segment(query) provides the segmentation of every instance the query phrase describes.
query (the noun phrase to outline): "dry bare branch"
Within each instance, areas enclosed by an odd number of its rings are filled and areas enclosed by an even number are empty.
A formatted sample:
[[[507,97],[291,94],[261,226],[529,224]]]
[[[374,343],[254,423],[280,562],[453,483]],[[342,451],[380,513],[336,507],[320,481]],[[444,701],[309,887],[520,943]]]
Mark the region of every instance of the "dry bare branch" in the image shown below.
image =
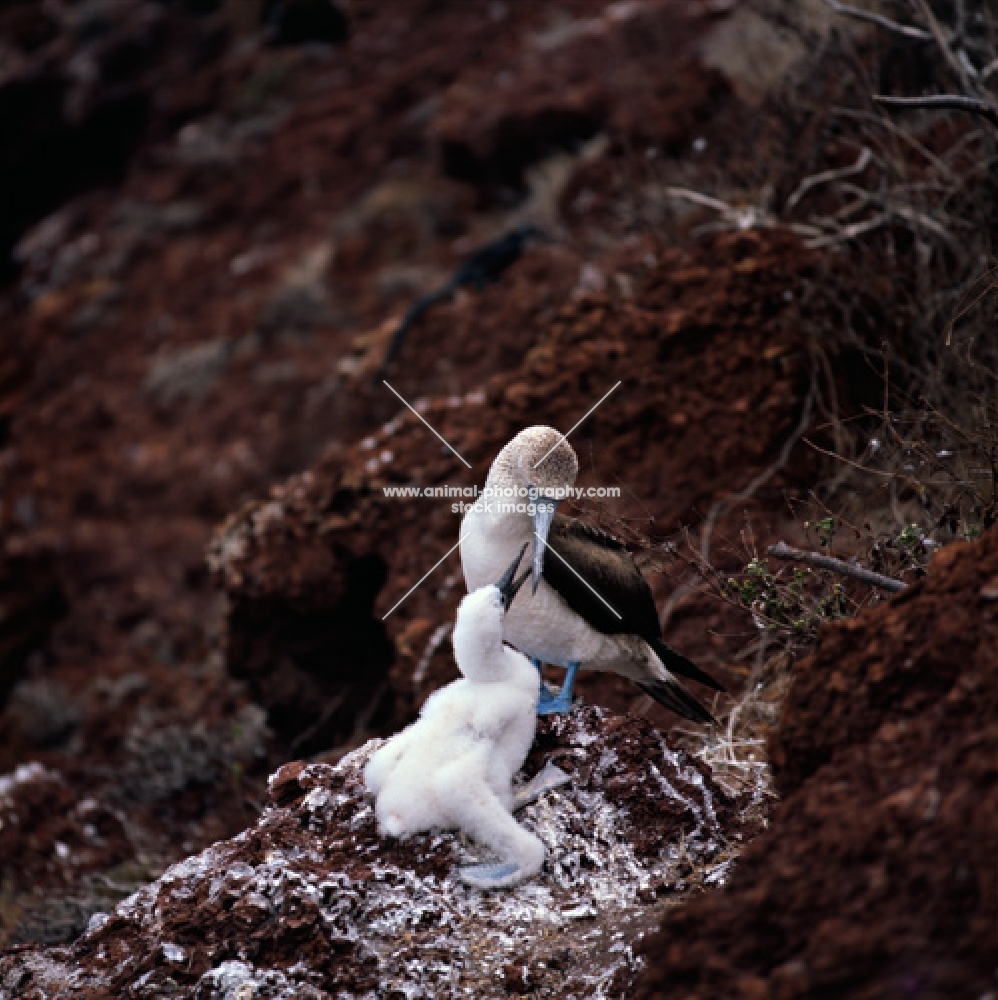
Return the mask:
[[[730,213],[734,211],[733,207],[727,203],[691,189],[672,186],[667,186],[664,192],[667,196],[689,201],[700,206],[709,208],[720,213]]]
[[[782,541],[769,547],[766,553],[777,559],[800,562],[848,576],[873,586],[892,592],[897,592],[906,589],[907,585],[903,581],[895,579],[833,557],[810,551],[793,548]]]
[[[860,174],[866,169],[872,158],[872,153],[869,148],[863,147],[855,163],[848,167],[825,171],[808,177],[801,181],[797,188],[786,203],[785,210],[789,211],[798,204],[807,192],[822,184]]]
[[[747,501],[775,475],[784,468],[794,447],[802,438],[810,424],[815,393],[813,385],[805,399],[797,426],[783,444],[777,457],[773,463],[754,477],[747,486],[734,495],[717,500],[711,507],[701,529],[699,555],[704,564],[709,564],[710,543],[713,529],[720,517],[737,504]]]
[[[923,229],[935,235],[952,246],[958,246],[958,240],[940,223],[931,217],[908,206],[900,205],[893,205],[889,209],[891,213],[909,224],[914,229]]]
[[[816,451],[852,467],[861,472],[887,479],[892,479],[897,478],[897,473],[872,468],[850,459],[843,455],[824,448],[805,437],[803,442]]]
[[[877,115],[868,111],[838,107],[833,107],[830,113],[839,116],[866,123],[877,128],[882,128],[917,152],[929,162],[942,174],[952,180],[959,180],[949,164],[936,155],[907,130],[903,129],[884,115]],[[871,133],[865,130],[867,140],[871,138]]]
[[[825,234],[805,241],[805,245],[810,249],[818,249],[830,246],[856,238],[882,226],[890,220],[891,212],[883,212],[869,219],[841,228],[838,232],[831,234]]]
[[[757,229],[785,229],[803,237],[814,238],[822,235],[822,230],[816,227],[798,223],[782,223],[763,208],[756,206],[735,207],[721,200],[694,190],[681,187],[669,186],[664,189],[665,196],[687,201],[715,211],[721,216],[721,223],[701,227],[696,231],[702,233],[726,230],[745,231]]]
[[[967,69],[955,55],[936,18],[926,0],[914,0],[930,29],[932,36],[943,55],[944,59],[959,79],[962,87],[966,91],[972,89]]]
[[[874,94],[873,101],[886,107],[902,109],[956,110],[984,117],[998,130],[998,106],[985,100],[957,95],[936,95],[921,97],[893,97]]]
[[[981,301],[995,289],[996,285],[995,273],[990,269],[972,279],[968,284],[969,288],[980,287],[979,291],[974,292],[974,296],[969,303],[964,302],[957,313],[952,318],[947,325],[945,343],[946,347],[951,347],[954,331],[957,323]]]
[[[905,37],[921,41],[933,41],[933,34],[920,28],[897,23],[884,16],[840,3],[835,0],[822,0],[822,2],[836,13],[874,24],[887,30]]]

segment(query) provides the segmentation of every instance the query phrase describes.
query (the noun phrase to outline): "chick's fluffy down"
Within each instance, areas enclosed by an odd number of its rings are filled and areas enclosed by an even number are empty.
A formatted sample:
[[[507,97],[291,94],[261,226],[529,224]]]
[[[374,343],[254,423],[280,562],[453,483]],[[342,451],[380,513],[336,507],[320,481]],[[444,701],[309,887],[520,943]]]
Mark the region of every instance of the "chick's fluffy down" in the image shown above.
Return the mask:
[[[435,828],[466,828],[469,808],[477,799],[494,797],[508,815],[512,807],[511,779],[525,759],[534,735],[536,691],[528,685],[480,684],[465,679],[454,682],[429,697],[418,721],[397,735],[373,755],[365,770],[365,783],[377,797],[377,815],[382,831],[396,837]]]

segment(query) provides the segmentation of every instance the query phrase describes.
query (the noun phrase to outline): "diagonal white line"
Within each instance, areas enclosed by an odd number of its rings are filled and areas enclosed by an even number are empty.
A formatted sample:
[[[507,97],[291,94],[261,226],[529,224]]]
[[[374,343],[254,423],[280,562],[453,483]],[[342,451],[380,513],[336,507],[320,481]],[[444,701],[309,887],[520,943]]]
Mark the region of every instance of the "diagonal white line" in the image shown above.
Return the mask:
[[[560,559],[573,573],[620,621],[622,617],[576,570],[572,566],[543,539],[539,533],[535,532],[535,536],[544,544],[546,548]]]
[[[537,461],[533,467],[535,469],[576,429],[623,383],[619,380],[576,424],[557,441],[541,459]]]
[[[439,439],[444,445],[470,469],[473,467],[421,416],[386,380],[382,380],[384,385]]]
[[[382,618],[383,621],[407,599],[449,556],[452,553],[460,546],[465,536],[461,536],[456,544],[414,585]]]

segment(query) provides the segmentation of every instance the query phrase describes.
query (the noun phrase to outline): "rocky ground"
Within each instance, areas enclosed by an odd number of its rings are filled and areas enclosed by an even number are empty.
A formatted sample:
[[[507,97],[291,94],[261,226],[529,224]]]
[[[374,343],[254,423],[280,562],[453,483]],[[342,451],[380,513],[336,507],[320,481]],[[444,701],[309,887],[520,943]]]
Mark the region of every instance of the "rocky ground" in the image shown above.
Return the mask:
[[[819,110],[849,103],[865,71],[909,93],[926,72],[918,51],[876,48],[869,26],[838,23],[819,0],[788,11],[771,2],[505,3],[342,2],[345,25],[302,43],[289,2],[270,5],[264,32],[250,4],[20,3],[0,12],[0,162],[12,164],[0,230],[9,273],[0,304],[0,818],[0,992],[209,996],[361,994],[413,977],[412,952],[388,954],[381,906],[413,893],[434,900],[407,947],[437,954],[444,913],[466,934],[499,942],[487,962],[489,989],[545,995],[982,995],[993,989],[982,951],[993,893],[982,844],[994,843],[986,704],[994,675],[988,540],[942,553],[927,582],[832,633],[800,665],[769,750],[781,799],[770,826],[733,867],[730,887],[686,902],[762,826],[767,785],[761,724],[774,724],[797,643],[774,667],[755,619],[700,584],[697,562],[735,572],[774,539],[803,540],[799,507],[828,470],[813,445],[840,448],[852,420],[883,401],[883,381],[862,346],[906,338],[903,301],[926,257],[901,220],[883,244],[821,242],[790,209],[803,177],[856,161],[855,135]],[[376,841],[355,780],[366,742],[402,727],[430,691],[454,676],[447,630],[463,588],[455,555],[396,607],[458,537],[450,500],[386,498],[382,487],[481,484],[496,449],[529,422],[569,428],[617,382],[621,384],[573,436],[585,485],[621,486],[621,498],[578,507],[640,552],[671,641],[731,688],[713,707],[730,726],[712,737],[688,732],[622,679],[583,676],[580,693],[612,714],[576,714],[609,755],[529,813],[557,860],[538,884],[478,915],[447,874],[459,849],[448,836],[392,850]],[[386,378],[473,466],[468,470],[375,377],[396,322],[417,296],[437,286],[469,249],[525,220],[547,231],[494,285],[461,291],[415,326]],[[704,786],[724,805],[710,838],[660,800],[632,826],[613,810],[641,767],[617,746],[625,738],[679,768],[679,746],[716,767]],[[612,867],[622,909],[564,918],[593,886],[561,863],[573,849]],[[954,125],[936,125],[919,140],[952,174],[975,152]],[[486,989],[452,953],[425,965],[434,995]],[[860,497],[866,517],[927,509],[930,500],[913,491]],[[551,928],[537,941],[501,937],[501,922],[521,919]],[[841,206],[819,185],[807,209],[829,219]],[[571,817],[606,809],[606,823],[580,833]],[[570,747],[568,729],[540,739],[545,753]],[[397,871],[383,879],[353,848]],[[677,838],[698,856],[676,869]],[[990,198],[976,174],[962,197]],[[336,898],[352,898],[349,929]],[[638,944],[664,918],[663,937]],[[732,204],[694,199],[708,189]]]
[[[475,855],[455,834],[420,835],[398,844],[379,837],[361,773],[376,741],[345,757],[338,765],[287,763],[270,780],[270,804],[253,827],[173,866],[160,879],[120,904],[111,916],[99,915],[70,949],[17,953],[5,963],[3,983],[15,995],[27,997],[89,996],[156,997],[189,992],[197,997],[270,996],[488,997],[515,994],[586,997],[626,994],[639,967],[633,951],[640,937],[690,891],[695,866],[709,883],[722,884],[745,827],[738,808],[690,757],[669,749],[649,724],[586,707],[542,724],[528,771],[552,760],[573,777],[571,785],[523,809],[519,820],[541,837],[549,851],[545,875],[508,892],[482,892],[461,885],[454,865]]]

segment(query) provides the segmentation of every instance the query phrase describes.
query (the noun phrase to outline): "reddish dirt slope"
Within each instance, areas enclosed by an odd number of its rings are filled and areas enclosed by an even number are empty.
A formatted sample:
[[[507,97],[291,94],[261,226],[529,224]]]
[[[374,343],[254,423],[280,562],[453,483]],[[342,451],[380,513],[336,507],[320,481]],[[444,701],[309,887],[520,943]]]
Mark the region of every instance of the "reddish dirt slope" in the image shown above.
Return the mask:
[[[748,998],[851,997],[873,1000],[906,997],[944,998],[989,996],[995,988],[995,946],[998,939],[998,581],[998,530],[971,544],[955,544],[938,554],[927,577],[890,603],[824,633],[813,656],[800,663],[771,752],[782,800],[769,829],[746,850],[726,890],[712,893],[671,914],[645,950],[652,962],[638,995],[643,999],[736,996]]]

